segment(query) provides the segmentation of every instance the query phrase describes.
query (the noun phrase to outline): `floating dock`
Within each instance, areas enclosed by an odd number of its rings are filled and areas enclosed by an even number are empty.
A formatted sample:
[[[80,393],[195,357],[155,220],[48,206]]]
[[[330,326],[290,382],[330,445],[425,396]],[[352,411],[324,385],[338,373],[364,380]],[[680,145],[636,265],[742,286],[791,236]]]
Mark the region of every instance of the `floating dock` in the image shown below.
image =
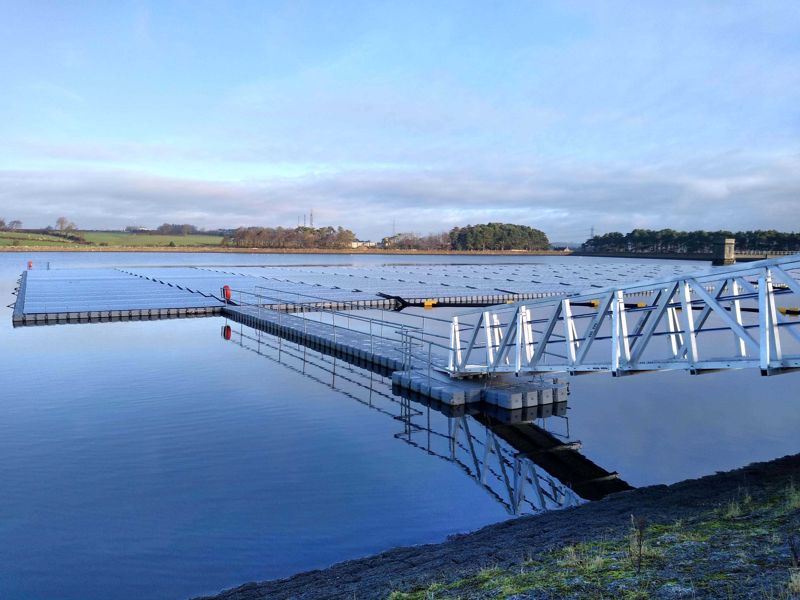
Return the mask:
[[[452,379],[446,373],[446,361],[439,355],[428,356],[413,349],[405,348],[402,339],[380,335],[376,329],[372,334],[335,324],[309,320],[297,315],[255,306],[224,306],[222,315],[235,322],[274,335],[382,374],[391,374],[393,384],[401,389],[407,389],[450,406],[482,403],[501,407],[509,410],[535,407],[566,401],[566,385],[552,378],[517,378],[504,374],[489,381],[474,379]],[[223,337],[230,337],[231,331],[223,326]]]

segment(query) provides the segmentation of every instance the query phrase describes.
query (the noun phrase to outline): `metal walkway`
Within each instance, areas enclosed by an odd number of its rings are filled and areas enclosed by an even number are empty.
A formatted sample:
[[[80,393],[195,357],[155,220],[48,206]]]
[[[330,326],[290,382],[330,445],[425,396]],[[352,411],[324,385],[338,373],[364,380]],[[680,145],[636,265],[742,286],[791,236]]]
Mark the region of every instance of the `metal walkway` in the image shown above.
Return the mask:
[[[522,303],[453,317],[451,325],[447,372],[454,377],[503,373],[529,374],[563,372],[574,374],[603,371],[618,375],[661,370],[687,370],[694,374],[725,369],[758,368],[766,376],[800,368],[799,310],[800,290],[800,255],[713,270],[709,272],[602,289],[558,299]]]
[[[566,400],[566,388],[563,383],[538,379],[534,381],[519,380],[513,377],[501,377],[491,382],[452,379],[443,373],[447,367],[445,358],[439,353],[433,353],[434,344],[428,338],[436,334],[422,327],[328,309],[310,309],[302,305],[293,306],[284,311],[270,308],[273,298],[262,294],[237,291],[238,304],[226,304],[221,313],[230,320],[279,337],[383,374],[391,374],[393,383],[399,387],[419,393],[451,406],[480,403],[490,404],[509,409],[536,407]],[[223,337],[230,337],[231,331],[229,324],[222,328]],[[445,319],[425,317],[428,321],[433,320],[447,323]]]

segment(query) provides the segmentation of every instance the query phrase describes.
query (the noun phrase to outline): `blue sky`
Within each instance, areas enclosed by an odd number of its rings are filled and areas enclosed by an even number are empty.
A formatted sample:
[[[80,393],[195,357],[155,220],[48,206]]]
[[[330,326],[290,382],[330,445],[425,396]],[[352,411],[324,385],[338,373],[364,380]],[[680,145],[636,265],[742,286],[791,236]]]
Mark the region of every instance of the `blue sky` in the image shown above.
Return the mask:
[[[0,0],[0,217],[21,219],[26,226],[44,226],[63,214],[85,228],[189,222],[205,227],[249,225],[296,225],[298,216],[313,208],[317,225],[349,225],[361,238],[379,238],[393,229],[425,233],[488,220],[524,223],[543,228],[552,239],[581,241],[593,226],[598,232],[639,227],[800,229],[800,2],[361,2],[9,2]]]

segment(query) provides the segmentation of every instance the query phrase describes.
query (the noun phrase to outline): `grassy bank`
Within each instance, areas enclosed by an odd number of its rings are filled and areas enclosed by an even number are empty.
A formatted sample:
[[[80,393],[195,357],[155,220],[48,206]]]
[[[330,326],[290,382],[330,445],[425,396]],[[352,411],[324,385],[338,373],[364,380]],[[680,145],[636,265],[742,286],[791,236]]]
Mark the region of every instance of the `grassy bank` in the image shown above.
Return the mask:
[[[59,236],[43,233],[32,233],[12,231],[0,231],[0,251],[7,250],[12,250],[18,247],[44,247],[51,250],[55,247],[78,245]]]
[[[389,600],[427,600],[435,598],[616,598],[632,600],[654,598],[740,598],[787,599],[800,597],[800,488],[792,481],[786,486],[756,498],[745,488],[740,488],[735,497],[718,507],[691,518],[652,524],[633,515],[627,535],[600,536],[554,548],[538,555],[531,555],[516,568],[486,568],[473,575],[447,583],[433,583],[410,592],[393,592]]]
[[[63,249],[68,250],[103,250],[107,247],[133,249],[147,248],[196,247],[220,248],[223,239],[222,236],[200,234],[180,235],[139,234],[117,231],[74,231],[74,237],[82,239],[74,239],[52,232],[0,231],[0,250],[9,250],[22,249],[33,250],[43,248],[50,251]]]

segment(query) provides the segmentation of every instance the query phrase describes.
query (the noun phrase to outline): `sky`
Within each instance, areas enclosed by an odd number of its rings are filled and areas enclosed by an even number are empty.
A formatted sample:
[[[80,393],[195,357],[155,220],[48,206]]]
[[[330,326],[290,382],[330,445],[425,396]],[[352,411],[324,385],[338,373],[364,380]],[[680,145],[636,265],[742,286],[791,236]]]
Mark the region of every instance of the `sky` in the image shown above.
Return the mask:
[[[800,230],[800,1],[517,1],[319,1],[74,1],[0,0],[0,218],[21,220],[24,227],[42,227],[65,215],[82,228],[156,227],[162,223],[191,223],[201,227],[294,226],[312,209],[316,226],[345,225],[363,239],[378,239],[395,231],[425,234],[492,220],[540,227],[554,241],[582,241],[595,233],[639,228]]]

